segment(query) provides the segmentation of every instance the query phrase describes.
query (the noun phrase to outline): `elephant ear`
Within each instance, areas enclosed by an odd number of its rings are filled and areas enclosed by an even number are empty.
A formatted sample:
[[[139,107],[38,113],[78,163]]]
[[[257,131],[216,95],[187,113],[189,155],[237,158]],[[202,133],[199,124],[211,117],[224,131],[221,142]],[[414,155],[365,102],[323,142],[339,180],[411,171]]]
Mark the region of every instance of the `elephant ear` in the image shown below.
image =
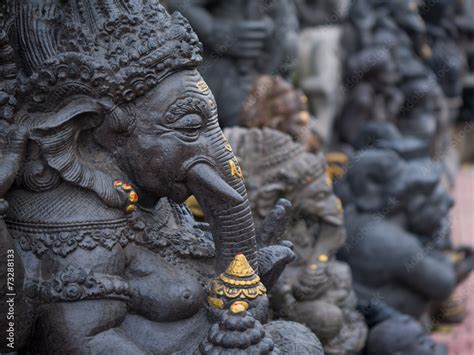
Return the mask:
[[[112,207],[120,207],[123,202],[117,190],[113,188],[114,177],[99,168],[99,164],[104,167],[104,161],[98,161],[97,155],[93,160],[93,154],[85,152],[80,141],[81,133],[94,129],[101,124],[104,116],[104,104],[91,98],[81,98],[73,101],[55,113],[50,114],[32,129],[30,136],[40,147],[42,156],[49,166],[60,175],[62,179],[73,184],[96,192],[105,203]]]
[[[392,195],[403,189],[399,186],[402,182],[400,178],[404,171],[405,162],[394,152],[387,150],[370,149],[362,152],[355,156],[350,163],[346,178],[356,205],[360,210],[368,212],[376,212],[384,209],[387,205]]]

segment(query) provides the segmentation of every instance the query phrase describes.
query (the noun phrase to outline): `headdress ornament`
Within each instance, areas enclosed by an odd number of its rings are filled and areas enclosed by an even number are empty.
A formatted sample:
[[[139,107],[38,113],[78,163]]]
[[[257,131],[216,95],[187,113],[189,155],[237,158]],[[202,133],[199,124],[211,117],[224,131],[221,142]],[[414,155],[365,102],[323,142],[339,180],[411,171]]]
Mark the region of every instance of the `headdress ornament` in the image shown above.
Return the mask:
[[[172,72],[187,67],[196,67],[201,60],[202,46],[186,19],[178,13],[170,14],[155,0],[20,0],[14,0],[7,11],[10,42],[21,64],[18,75],[17,92],[18,107],[37,112],[54,112],[68,103],[68,99],[80,95],[98,99],[107,99],[114,105],[129,102],[146,93]]]

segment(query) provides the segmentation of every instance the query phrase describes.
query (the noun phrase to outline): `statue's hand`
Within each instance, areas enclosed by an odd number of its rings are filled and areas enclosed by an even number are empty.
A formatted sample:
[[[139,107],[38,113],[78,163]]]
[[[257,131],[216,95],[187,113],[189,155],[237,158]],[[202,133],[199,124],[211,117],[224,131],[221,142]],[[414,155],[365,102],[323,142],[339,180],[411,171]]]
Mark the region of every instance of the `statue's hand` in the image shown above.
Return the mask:
[[[267,38],[271,31],[271,25],[268,21],[261,20],[257,21],[242,21],[231,25],[217,21],[215,24],[209,39],[209,43],[215,52],[221,55],[225,54],[237,58],[253,59],[259,57],[263,50]]]
[[[258,21],[243,21],[236,25],[237,41],[235,48],[235,55],[241,58],[250,58],[248,59],[258,58],[261,54],[264,48],[265,42],[270,32],[270,26],[268,22],[262,20]]]
[[[282,198],[278,200],[276,204],[271,211],[266,217],[258,233],[258,239],[260,245],[265,246],[276,243],[277,241],[281,240],[286,230],[289,220],[292,206],[290,201]]]
[[[17,174],[26,153],[26,149],[28,138],[28,131],[23,127],[11,126],[7,134],[6,139],[5,146],[3,150],[3,154],[0,158],[0,199],[4,196],[11,186]]]
[[[287,264],[293,261],[296,257],[293,251],[293,246],[291,242],[282,240],[284,234],[289,220],[291,204],[287,199],[280,199],[270,213],[265,219],[259,232],[258,237],[260,247],[258,251],[259,265],[259,273],[265,286],[270,290],[284,270]]]

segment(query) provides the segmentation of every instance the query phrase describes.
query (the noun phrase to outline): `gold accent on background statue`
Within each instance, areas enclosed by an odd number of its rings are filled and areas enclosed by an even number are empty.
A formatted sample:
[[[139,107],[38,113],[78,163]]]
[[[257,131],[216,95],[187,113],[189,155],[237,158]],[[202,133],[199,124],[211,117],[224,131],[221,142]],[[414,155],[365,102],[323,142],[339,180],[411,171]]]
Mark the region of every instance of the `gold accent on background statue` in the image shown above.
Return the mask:
[[[329,258],[327,255],[323,254],[322,254],[318,256],[318,260],[321,262],[328,262]]]
[[[331,180],[333,181],[340,178],[344,176],[347,168],[348,162],[348,156],[341,152],[330,152],[325,155],[327,163],[327,169],[326,173],[330,176]]]

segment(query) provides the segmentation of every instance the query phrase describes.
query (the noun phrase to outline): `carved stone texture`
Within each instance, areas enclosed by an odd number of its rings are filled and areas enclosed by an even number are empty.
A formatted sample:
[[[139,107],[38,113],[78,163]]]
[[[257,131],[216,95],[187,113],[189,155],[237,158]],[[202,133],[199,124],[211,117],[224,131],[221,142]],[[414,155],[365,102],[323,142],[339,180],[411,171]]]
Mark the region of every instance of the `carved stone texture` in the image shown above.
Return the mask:
[[[287,245],[257,245],[255,230],[240,168],[218,124],[215,99],[196,68],[201,60],[201,45],[187,21],[179,14],[169,15],[157,1],[145,0],[119,1],[14,0],[2,5],[0,36],[1,128],[11,125],[12,134],[1,134],[1,143],[7,142],[0,169],[0,198],[7,200],[0,203],[6,224],[0,224],[2,251],[15,248],[18,331],[14,349],[2,347],[1,352],[17,350],[39,353],[89,353],[166,354],[196,351],[214,320],[206,315],[205,294],[210,280],[228,266],[237,254],[242,254],[269,289],[294,255]],[[210,225],[196,222],[183,203],[191,194],[197,198]],[[251,315],[263,319],[268,315],[267,305],[262,301],[254,307]],[[242,345],[246,338],[236,337],[236,345]],[[7,275],[1,274],[3,286]]]
[[[281,198],[286,198],[293,203],[285,237],[294,244],[297,260],[293,266],[288,267],[273,289],[271,299],[276,318],[290,319],[307,325],[321,340],[326,354],[349,354],[361,350],[365,342],[367,329],[362,318],[355,310],[356,301],[352,287],[351,271],[347,265],[334,259],[334,255],[344,243],[345,238],[340,201],[333,194],[330,180],[326,174],[326,164],[322,154],[316,155],[305,152],[303,146],[292,141],[291,137],[280,132],[268,128],[260,129],[229,128],[224,131],[242,167],[256,224],[258,229],[265,228],[264,218],[268,215],[273,205]]]
[[[200,71],[210,86],[216,96],[218,106],[220,125],[224,127],[239,125],[241,106],[248,94],[255,79],[261,74],[272,74],[287,77],[292,71],[296,63],[297,47],[297,34],[298,24],[295,7],[293,1],[279,0],[228,1],[224,0],[193,0],[187,1],[169,0],[169,8],[178,10],[186,16],[204,44],[204,62],[200,67]]]

